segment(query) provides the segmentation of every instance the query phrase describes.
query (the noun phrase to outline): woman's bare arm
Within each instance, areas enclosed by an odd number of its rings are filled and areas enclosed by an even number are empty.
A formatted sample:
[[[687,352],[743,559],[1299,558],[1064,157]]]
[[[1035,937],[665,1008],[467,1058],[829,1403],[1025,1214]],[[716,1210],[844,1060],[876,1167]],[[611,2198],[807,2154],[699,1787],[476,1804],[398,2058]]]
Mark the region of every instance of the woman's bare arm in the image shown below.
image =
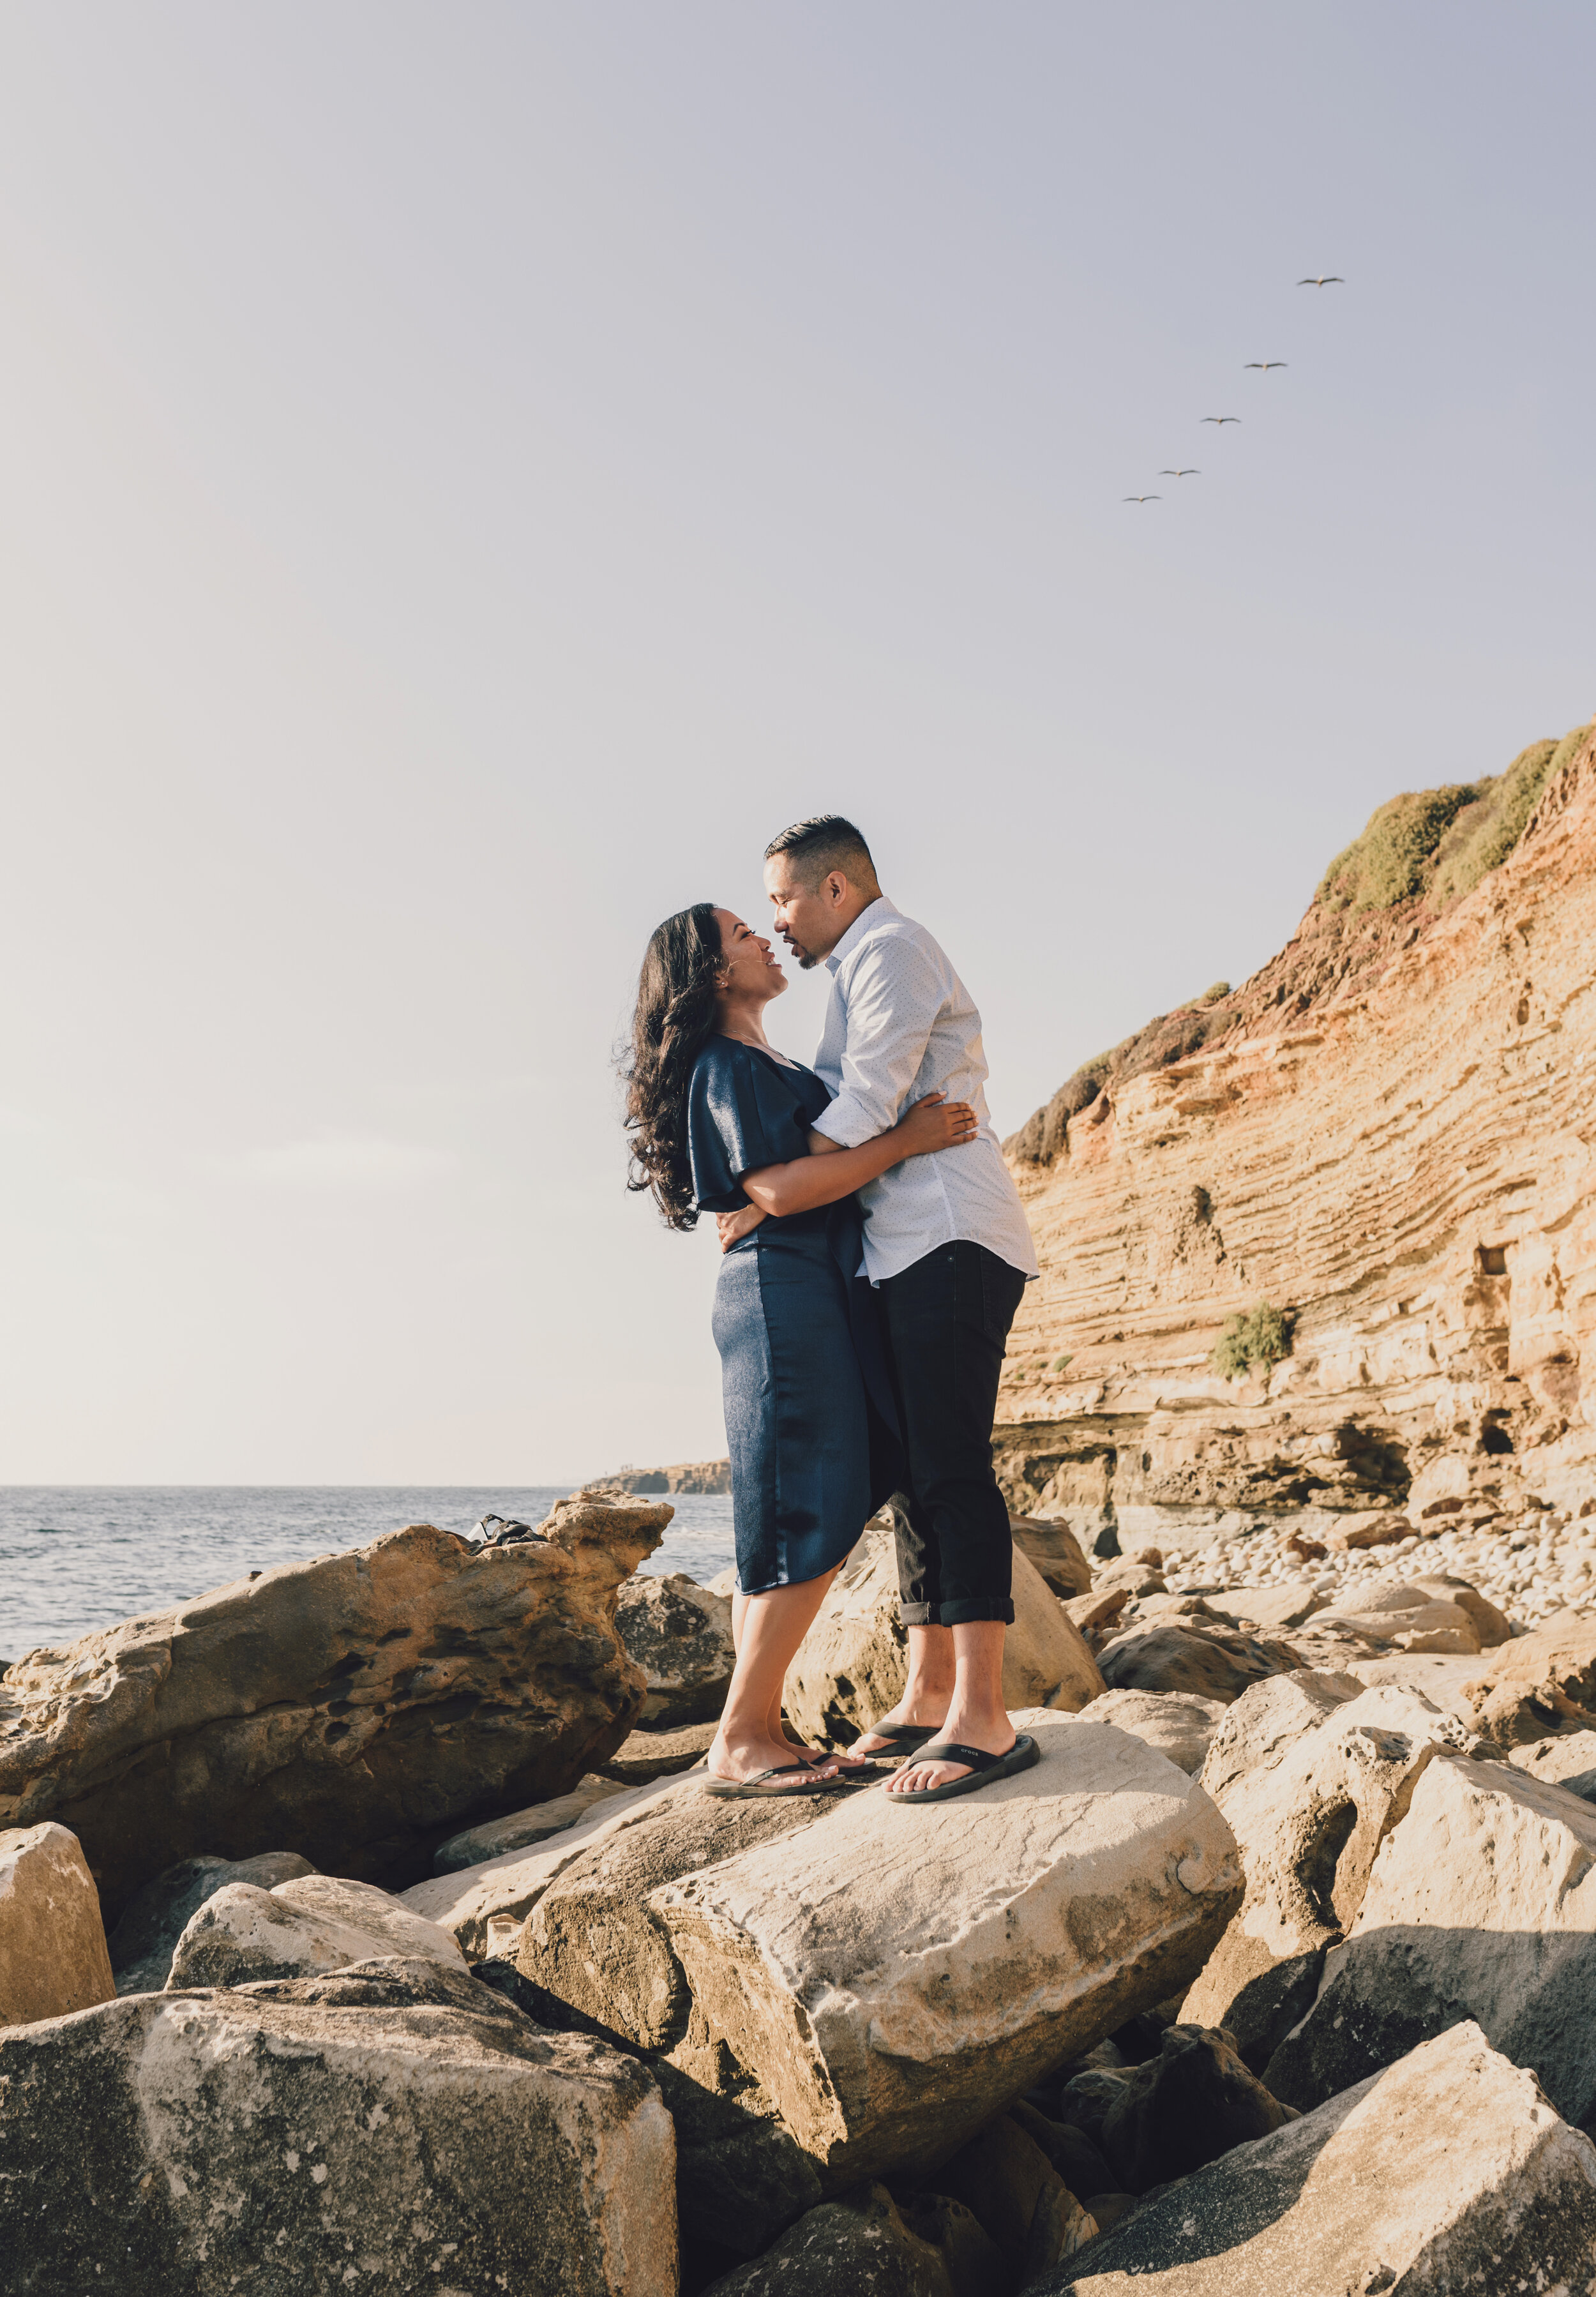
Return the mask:
[[[830,1154],[812,1155],[743,1174],[741,1185],[753,1206],[765,1214],[781,1217],[835,1203],[906,1158],[967,1144],[977,1136],[978,1124],[968,1103],[949,1103],[937,1093],[919,1101],[893,1126],[855,1148],[842,1148],[828,1140],[824,1144]]]

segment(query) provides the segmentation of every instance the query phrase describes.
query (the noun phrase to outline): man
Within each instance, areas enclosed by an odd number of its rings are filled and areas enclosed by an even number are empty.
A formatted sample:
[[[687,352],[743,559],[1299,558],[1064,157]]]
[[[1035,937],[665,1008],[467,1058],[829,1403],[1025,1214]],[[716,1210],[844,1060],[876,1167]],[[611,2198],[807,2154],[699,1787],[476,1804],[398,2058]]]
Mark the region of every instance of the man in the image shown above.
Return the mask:
[[[856,1147],[893,1124],[907,1105],[935,1091],[972,1104],[981,1125],[975,1141],[952,1154],[909,1159],[863,1188],[866,1272],[878,1293],[898,1406],[907,1489],[895,1504],[901,1614],[908,1631],[910,1671],[903,1698],[852,1752],[923,1750],[888,1781],[888,1793],[917,1799],[974,1790],[1036,1759],[1034,1741],[1017,1739],[1000,1695],[1004,1630],[1013,1616],[1009,1519],[991,1465],[991,1437],[1007,1337],[1025,1283],[1040,1273],[1026,1220],[986,1110],[980,1014],[936,941],[882,894],[866,840],[846,819],[825,815],[789,827],[766,848],[765,881],[778,932],[804,969],[824,961],[833,979],[816,1071],[835,1096],[810,1136],[816,1151]]]

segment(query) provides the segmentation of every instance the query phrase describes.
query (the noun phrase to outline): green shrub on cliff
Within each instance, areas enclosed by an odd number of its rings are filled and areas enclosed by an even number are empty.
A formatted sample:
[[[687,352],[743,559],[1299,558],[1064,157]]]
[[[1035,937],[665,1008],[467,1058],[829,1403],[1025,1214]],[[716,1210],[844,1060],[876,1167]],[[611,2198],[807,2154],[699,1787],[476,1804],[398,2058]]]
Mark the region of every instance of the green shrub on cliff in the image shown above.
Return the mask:
[[[1209,1360],[1214,1371],[1228,1380],[1243,1377],[1253,1369],[1267,1371],[1292,1351],[1292,1313],[1278,1310],[1266,1301],[1261,1301],[1249,1313],[1229,1319]]]

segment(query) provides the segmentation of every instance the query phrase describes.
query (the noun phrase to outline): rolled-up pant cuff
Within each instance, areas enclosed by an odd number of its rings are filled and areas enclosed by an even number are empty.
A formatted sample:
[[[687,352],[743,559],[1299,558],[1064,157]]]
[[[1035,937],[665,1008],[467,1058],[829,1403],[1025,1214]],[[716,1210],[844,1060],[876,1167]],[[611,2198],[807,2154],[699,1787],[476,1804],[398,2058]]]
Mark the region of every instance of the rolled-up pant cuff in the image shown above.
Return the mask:
[[[1011,1625],[1015,1616],[1012,1600],[994,1598],[961,1600],[939,1604],[899,1602],[900,1615],[904,1626],[935,1625],[949,1626],[991,1619]]]

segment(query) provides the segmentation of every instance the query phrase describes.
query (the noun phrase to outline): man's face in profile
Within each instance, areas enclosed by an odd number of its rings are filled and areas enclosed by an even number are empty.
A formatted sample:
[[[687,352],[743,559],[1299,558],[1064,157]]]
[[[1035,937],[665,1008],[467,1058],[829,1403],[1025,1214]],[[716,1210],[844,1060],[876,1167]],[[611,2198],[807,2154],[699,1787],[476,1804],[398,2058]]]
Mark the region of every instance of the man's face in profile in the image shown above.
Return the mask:
[[[788,855],[777,853],[765,863],[764,884],[774,907],[774,927],[802,969],[810,969],[828,954],[842,934],[838,916],[846,894],[847,881],[841,872],[832,871],[811,885],[803,883]]]

